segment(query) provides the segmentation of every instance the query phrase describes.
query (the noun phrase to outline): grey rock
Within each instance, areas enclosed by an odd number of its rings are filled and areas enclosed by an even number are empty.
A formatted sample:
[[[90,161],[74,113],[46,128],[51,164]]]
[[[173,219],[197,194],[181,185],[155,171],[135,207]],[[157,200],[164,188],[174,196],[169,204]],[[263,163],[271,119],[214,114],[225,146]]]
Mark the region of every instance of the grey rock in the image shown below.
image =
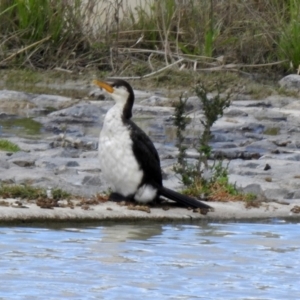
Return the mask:
[[[135,99],[138,100],[145,99],[149,97],[152,93],[152,92],[140,90],[135,90],[134,88]],[[161,96],[160,94],[159,96]]]
[[[219,142],[215,143],[213,143],[210,145],[214,148],[212,149],[224,149],[237,148],[238,146],[237,144],[228,142]]]
[[[101,100],[106,100],[107,97],[105,92],[102,90],[98,88],[97,89],[93,89],[93,90],[89,92],[89,97],[94,99]]]
[[[287,193],[284,198],[285,199],[293,199],[294,198],[294,194],[296,194],[292,191],[291,191],[287,192]]]
[[[287,121],[287,117],[286,113],[275,111],[270,109],[266,109],[264,110],[259,110],[253,113],[254,117],[258,120],[270,120],[275,122],[286,121]]]
[[[265,125],[261,123],[249,123],[241,127],[241,130],[247,132],[256,133],[254,134],[259,134],[263,133],[265,129]]]
[[[153,106],[135,105],[134,105],[133,110],[133,114],[143,116],[143,115],[160,117],[165,116],[169,116],[173,114],[174,112],[174,108],[172,107]]]
[[[250,152],[257,152],[261,154],[261,155],[271,151],[273,151],[277,149],[277,146],[273,143],[272,142],[265,139],[266,140],[256,141],[245,147],[246,150]]]
[[[102,115],[101,108],[93,104],[87,103],[80,103],[75,105],[68,108],[57,111],[52,113],[48,115],[49,119],[53,122],[63,123],[75,123],[79,122],[90,123],[97,122],[99,121],[99,117]]]
[[[251,162],[245,165],[245,167],[249,168],[254,169],[258,168],[260,165],[261,164]]]
[[[75,102],[74,101],[72,98],[60,96],[58,95],[54,95],[40,94],[30,99],[30,102],[34,104],[35,104],[36,107],[40,107],[44,108],[49,107],[56,109],[60,109],[67,106],[68,106]]]
[[[57,164],[56,164],[52,162],[41,160],[37,160],[39,161],[35,161],[35,166],[38,168],[53,169],[57,167]]]
[[[12,160],[11,162],[20,167],[33,167],[35,164],[35,160],[26,159],[22,160],[21,160],[15,159],[17,160]]]
[[[87,158],[98,159],[98,151],[87,151],[83,152],[81,155],[80,153],[80,158],[86,159]]]
[[[272,199],[279,200],[286,199],[287,195],[288,197],[289,192],[288,190],[284,188],[279,188],[275,189],[271,188],[273,189],[265,189],[264,193],[267,199],[274,200]]]
[[[0,168],[3,169],[9,169],[9,164],[6,160],[2,159],[0,159]]]
[[[294,192],[293,199],[300,199],[300,189],[296,190]]]
[[[0,90],[0,103],[8,100],[16,102],[17,101],[21,102],[24,101],[29,102],[35,95],[23,92],[14,91],[10,90]]]
[[[59,167],[55,169],[54,174],[56,175],[63,174],[69,171],[66,165],[63,165],[59,166]]]
[[[253,107],[268,108],[272,107],[272,103],[271,102],[267,100],[262,100],[264,101],[252,101],[252,103],[250,103],[246,106],[249,107]]]
[[[185,111],[190,112],[188,111],[198,110],[202,110],[203,106],[202,102],[200,101],[199,97],[195,96],[192,96],[188,98],[186,102]]]
[[[57,136],[55,140],[50,143],[50,147],[55,148],[59,147],[68,148],[80,149],[89,150],[96,150],[98,147],[98,142],[96,139],[88,137],[78,137],[68,136],[64,134],[61,134]],[[78,153],[78,151],[73,151],[74,153]]]
[[[229,117],[233,117],[242,116],[242,117],[249,116],[247,115],[249,114],[244,111],[240,109],[231,109],[229,108],[224,111],[224,116]]]
[[[169,98],[153,95],[147,99],[140,101],[141,106],[142,105],[151,106],[171,106],[172,102]]]
[[[264,136],[262,134],[249,132],[245,132],[244,135],[246,138],[257,139],[255,140],[260,140],[264,139]]]
[[[264,194],[262,188],[260,184],[250,184],[242,188],[242,190],[243,192],[248,194],[252,194],[262,197]]]
[[[300,147],[300,141],[289,141],[286,146],[287,149],[299,149]],[[282,146],[284,146],[283,144]]]
[[[279,81],[279,85],[284,88],[294,90],[300,91],[300,75],[295,74],[291,74],[284,77]]]
[[[79,165],[80,164],[76,161],[68,161],[66,165],[68,167],[78,167]]]
[[[32,95],[23,92],[19,92],[7,90],[0,90],[0,107],[2,115],[2,119],[6,117],[7,116],[19,114],[30,113],[31,109],[35,108],[35,105],[30,102]]]
[[[256,149],[252,149],[246,150],[243,148],[232,148],[230,149],[225,149],[213,150],[212,153],[212,158],[217,159],[225,159],[225,158],[230,160],[235,159],[246,159],[244,160],[252,159],[256,159],[260,158],[263,154],[264,151]]]
[[[230,132],[220,131],[213,131],[212,134],[211,142],[214,143],[234,143],[243,139],[243,136],[239,133],[233,132],[235,133]]]
[[[287,157],[287,160],[294,161],[300,161],[300,154],[292,154],[291,156]]]
[[[99,177],[100,176],[92,176],[88,175],[83,178],[82,183],[84,185],[88,185],[99,186],[101,185],[101,181]]]

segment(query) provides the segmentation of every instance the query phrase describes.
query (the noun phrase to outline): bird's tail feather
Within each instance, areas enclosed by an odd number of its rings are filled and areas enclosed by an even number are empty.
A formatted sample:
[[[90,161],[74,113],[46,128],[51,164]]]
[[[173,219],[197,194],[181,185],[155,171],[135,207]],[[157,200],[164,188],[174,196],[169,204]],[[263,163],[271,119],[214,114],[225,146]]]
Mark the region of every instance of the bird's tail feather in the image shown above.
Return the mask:
[[[200,201],[185,195],[179,193],[170,189],[163,187],[159,187],[159,191],[160,195],[165,197],[171,200],[175,201],[188,207],[199,208],[204,208],[208,209],[212,208],[208,205]]]

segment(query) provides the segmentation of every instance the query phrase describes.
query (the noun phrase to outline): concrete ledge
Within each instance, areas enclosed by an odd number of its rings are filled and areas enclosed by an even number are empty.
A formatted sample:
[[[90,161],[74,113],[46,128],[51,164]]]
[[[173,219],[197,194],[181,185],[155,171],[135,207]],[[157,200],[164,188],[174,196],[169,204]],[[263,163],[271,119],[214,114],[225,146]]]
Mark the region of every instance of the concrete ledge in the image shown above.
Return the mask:
[[[211,202],[209,203],[215,210],[205,215],[184,208],[172,207],[168,210],[164,210],[161,208],[151,208],[149,213],[137,210],[131,210],[126,206],[121,206],[112,202],[107,202],[91,206],[89,210],[85,210],[80,207],[76,206],[72,209],[68,207],[61,208],[45,209],[39,207],[33,203],[24,203],[24,208],[5,206],[0,206],[0,223],[5,223],[10,222],[19,223],[41,221],[47,221],[47,223],[53,223],[61,221],[82,221],[86,222],[91,221],[137,221],[141,220],[162,221],[181,221],[185,222],[199,220],[212,220],[216,221],[229,220],[252,220],[274,218],[285,218],[300,219],[300,213],[290,211],[296,206],[300,206],[300,200],[295,200],[288,205],[272,202],[262,203],[259,208],[252,208],[246,209],[244,203],[240,202]],[[13,199],[3,200],[11,205],[17,200]]]

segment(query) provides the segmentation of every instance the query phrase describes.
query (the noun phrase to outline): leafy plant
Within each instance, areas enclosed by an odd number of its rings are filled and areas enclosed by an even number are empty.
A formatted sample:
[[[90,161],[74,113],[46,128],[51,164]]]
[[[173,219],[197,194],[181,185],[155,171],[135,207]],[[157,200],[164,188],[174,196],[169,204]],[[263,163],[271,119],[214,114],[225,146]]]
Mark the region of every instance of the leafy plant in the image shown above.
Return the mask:
[[[198,160],[197,167],[198,172],[200,172],[202,162],[207,169],[208,165],[207,161],[211,154],[211,148],[209,144],[211,137],[211,128],[218,118],[222,117],[225,108],[229,107],[230,103],[230,96],[229,92],[226,96],[221,96],[221,84],[218,82],[215,86],[217,90],[216,96],[208,97],[208,91],[203,83],[199,83],[195,89],[196,94],[199,98],[203,106],[204,116],[205,116],[204,120],[200,120],[204,128],[203,132],[199,140],[199,146],[198,151],[200,155],[200,159]]]
[[[188,118],[184,115],[187,98],[182,95],[175,107],[175,115],[174,124],[177,129],[177,145],[179,152],[177,164],[174,168],[175,172],[181,176],[183,184],[187,187],[182,191],[188,195],[206,197],[210,199],[226,201],[230,199],[235,200],[242,200],[246,197],[239,192],[235,185],[231,184],[228,177],[228,165],[224,166],[223,160],[215,161],[210,166],[208,161],[211,157],[212,150],[209,143],[212,136],[211,132],[211,128],[218,118],[222,116],[225,108],[229,107],[230,103],[230,92],[223,96],[221,93],[221,84],[214,85],[217,90],[216,94],[210,98],[208,95],[208,89],[202,82],[196,86],[195,91],[202,104],[205,118],[200,120],[203,126],[203,130],[198,142],[198,149],[199,157],[196,164],[188,164],[186,157],[186,146],[184,146],[184,133],[188,124]]]

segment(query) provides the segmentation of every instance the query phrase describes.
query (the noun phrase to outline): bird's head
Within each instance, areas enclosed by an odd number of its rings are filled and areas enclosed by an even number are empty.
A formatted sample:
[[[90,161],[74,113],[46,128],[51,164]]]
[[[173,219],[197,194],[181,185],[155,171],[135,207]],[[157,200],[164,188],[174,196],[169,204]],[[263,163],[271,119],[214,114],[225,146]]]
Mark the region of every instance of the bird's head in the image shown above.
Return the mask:
[[[127,119],[130,119],[132,115],[132,109],[134,101],[134,93],[132,88],[129,83],[123,80],[119,79],[114,79],[107,81],[93,80],[93,84],[94,84],[101,88],[108,94],[112,97],[116,104],[121,106],[123,109],[123,117]]]

